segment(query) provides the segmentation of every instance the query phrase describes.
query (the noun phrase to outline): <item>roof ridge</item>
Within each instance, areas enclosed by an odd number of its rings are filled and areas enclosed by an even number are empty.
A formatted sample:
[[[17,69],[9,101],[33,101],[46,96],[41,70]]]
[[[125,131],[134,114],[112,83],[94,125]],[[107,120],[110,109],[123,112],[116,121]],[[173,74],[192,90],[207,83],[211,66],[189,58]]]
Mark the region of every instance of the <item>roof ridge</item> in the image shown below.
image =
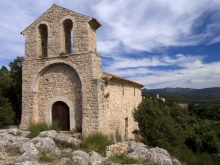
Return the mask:
[[[23,34],[23,33],[26,29],[32,25],[46,13],[51,9],[54,7],[58,7],[62,9],[67,10],[71,12],[75,13],[82,16],[90,18],[92,20],[96,21],[98,23],[97,26],[100,27],[101,25],[95,18],[82,14],[71,10],[58,5],[54,3],[53,5],[44,12],[36,19],[28,26],[20,33]]]
[[[123,81],[129,82],[130,83],[135,84],[139,86],[144,87],[144,85],[136,82],[122,77],[117,75],[115,75],[111,73],[103,71],[103,73],[113,77],[113,78],[122,80]]]

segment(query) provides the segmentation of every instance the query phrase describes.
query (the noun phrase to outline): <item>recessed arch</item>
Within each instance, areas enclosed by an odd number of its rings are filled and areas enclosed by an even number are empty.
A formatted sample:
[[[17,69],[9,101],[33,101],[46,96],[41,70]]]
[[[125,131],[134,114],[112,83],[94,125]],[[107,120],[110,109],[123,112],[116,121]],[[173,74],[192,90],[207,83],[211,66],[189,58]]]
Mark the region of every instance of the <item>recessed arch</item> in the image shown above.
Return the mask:
[[[38,92],[38,87],[39,81],[41,76],[44,72],[46,70],[51,66],[58,64],[64,64],[68,65],[74,69],[78,75],[81,82],[82,89],[84,89],[84,84],[83,80],[76,67],[73,63],[66,61],[59,60],[55,60],[53,61],[47,62],[46,64],[41,67],[35,75],[31,86],[31,91],[36,92]]]
[[[60,25],[62,25],[64,21],[64,20],[69,19],[70,19],[74,24],[75,20],[72,16],[68,15],[64,17],[63,18],[60,22]]]

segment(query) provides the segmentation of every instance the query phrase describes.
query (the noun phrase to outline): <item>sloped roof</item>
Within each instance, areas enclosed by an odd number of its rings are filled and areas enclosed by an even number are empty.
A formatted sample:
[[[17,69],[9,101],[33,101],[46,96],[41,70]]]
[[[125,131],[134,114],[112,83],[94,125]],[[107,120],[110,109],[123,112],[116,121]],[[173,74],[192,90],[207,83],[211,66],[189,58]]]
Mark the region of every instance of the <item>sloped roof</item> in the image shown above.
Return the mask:
[[[103,74],[109,76],[111,76],[111,79],[114,80],[129,84],[134,84],[132,85],[137,86],[141,88],[145,86],[143,85],[138,83],[130,80],[128,79],[126,79],[122,77],[116,75],[106,72],[103,71]]]
[[[83,15],[82,16],[90,18],[90,21],[88,22],[93,28],[97,29],[102,26],[101,25],[95,18],[94,18],[81,14],[68,9],[62,7],[55,4],[54,4],[46,11],[38,18],[31,24],[21,32],[22,35],[24,31],[25,33],[26,29],[27,29],[39,19],[44,15],[50,10],[53,8],[57,7],[62,9],[67,10],[71,12],[75,13],[79,15]]]

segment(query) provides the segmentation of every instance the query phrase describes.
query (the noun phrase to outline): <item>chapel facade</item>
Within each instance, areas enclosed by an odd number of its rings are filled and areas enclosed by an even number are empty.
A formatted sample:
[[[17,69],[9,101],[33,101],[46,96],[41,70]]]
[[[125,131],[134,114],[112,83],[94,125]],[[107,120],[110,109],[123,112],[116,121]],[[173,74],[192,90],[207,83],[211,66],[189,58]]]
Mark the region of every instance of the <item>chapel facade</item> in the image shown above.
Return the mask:
[[[132,131],[139,128],[134,121],[132,115],[133,110],[141,101],[141,89],[143,85],[103,71],[101,65],[101,56],[97,53],[96,42],[96,30],[102,25],[95,19],[72,11],[61,7],[55,4],[44,13],[21,33],[25,36],[25,55],[22,67],[22,116],[20,128],[25,130],[31,122],[45,122],[49,125],[56,121],[60,126],[63,131],[76,130],[81,130],[84,137],[90,133],[96,131],[101,131],[107,134],[113,139],[119,141],[128,138],[130,139],[134,137]]]

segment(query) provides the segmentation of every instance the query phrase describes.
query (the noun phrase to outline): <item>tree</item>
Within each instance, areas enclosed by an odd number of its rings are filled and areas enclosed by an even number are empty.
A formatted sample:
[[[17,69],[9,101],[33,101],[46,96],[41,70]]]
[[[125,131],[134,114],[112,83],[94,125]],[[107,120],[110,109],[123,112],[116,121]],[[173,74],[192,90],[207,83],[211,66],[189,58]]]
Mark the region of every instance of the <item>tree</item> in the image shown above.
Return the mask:
[[[0,90],[0,128],[3,128],[13,123],[14,116],[14,112],[13,112],[11,104],[10,104],[6,98],[2,97],[1,92]]]
[[[0,70],[0,84],[1,96],[8,99],[8,100],[11,104],[14,112],[15,112],[15,118],[16,116],[15,124],[19,124],[20,123],[21,115],[21,106],[22,88],[22,65],[23,57],[17,57],[14,61],[9,63],[10,70],[8,70],[4,65]]]
[[[7,98],[8,97],[11,81],[11,79],[9,71],[5,66],[2,66],[0,70],[0,91],[1,89],[2,96]]]
[[[20,123],[21,118],[21,114],[22,108],[21,110],[22,102],[21,103],[22,95],[22,63],[24,58],[22,57],[17,57],[12,63],[11,61],[9,65],[10,69],[10,76],[11,80],[10,89],[8,90],[9,94],[8,93],[9,99],[9,100],[11,103],[14,111],[16,115],[16,119],[15,123],[18,124]]]
[[[151,146],[168,147],[170,146],[175,147],[184,143],[185,137],[184,130],[180,124],[174,121],[170,113],[171,113],[171,109],[160,100],[154,98],[146,97],[139,106],[135,109],[133,114],[135,121],[137,121],[138,122],[139,130],[144,142]]]

